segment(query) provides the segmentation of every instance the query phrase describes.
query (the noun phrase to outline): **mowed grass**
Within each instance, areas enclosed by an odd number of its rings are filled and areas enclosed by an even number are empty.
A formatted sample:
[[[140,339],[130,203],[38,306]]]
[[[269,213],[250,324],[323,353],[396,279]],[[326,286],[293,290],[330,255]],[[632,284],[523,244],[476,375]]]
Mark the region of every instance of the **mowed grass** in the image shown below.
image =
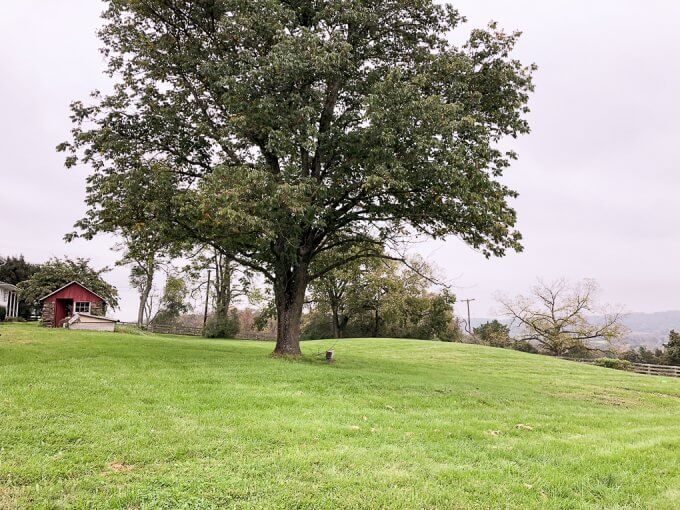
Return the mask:
[[[271,358],[272,343],[47,330],[28,325],[2,325],[0,341],[0,508],[241,508],[256,509],[381,508],[391,509],[570,508],[680,508],[680,380],[626,373],[517,352],[468,345],[398,340],[345,340],[336,344],[337,363],[327,366],[319,355],[332,341],[306,342],[302,361],[289,361]]]

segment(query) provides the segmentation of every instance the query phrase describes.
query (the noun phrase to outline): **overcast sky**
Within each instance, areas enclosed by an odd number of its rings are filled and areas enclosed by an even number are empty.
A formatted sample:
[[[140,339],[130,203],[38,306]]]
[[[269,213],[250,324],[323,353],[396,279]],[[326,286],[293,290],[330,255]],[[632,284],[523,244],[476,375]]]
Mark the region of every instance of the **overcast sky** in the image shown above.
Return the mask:
[[[464,30],[495,20],[508,30],[517,29],[525,32],[516,54],[523,62],[539,64],[530,120],[533,132],[513,145],[521,159],[508,171],[506,181],[522,194],[516,203],[526,251],[489,261],[454,239],[441,243],[423,243],[416,249],[454,281],[460,298],[474,297],[473,316],[493,314],[495,293],[524,293],[537,277],[596,278],[606,301],[623,304],[631,311],[680,310],[680,167],[678,160],[680,105],[680,2],[668,0],[620,1],[461,0],[455,4],[470,19]],[[69,136],[68,104],[73,99],[85,99],[90,89],[107,87],[95,32],[101,5],[96,0],[8,0],[0,2],[0,254],[23,254],[32,261],[41,262],[52,256],[86,256],[97,266],[114,265],[117,255],[109,250],[115,240],[108,238],[64,244],[62,238],[84,211],[85,168],[67,171],[54,147]],[[121,291],[122,305],[117,318],[134,319],[137,298],[127,282],[127,270],[118,267],[107,278]]]

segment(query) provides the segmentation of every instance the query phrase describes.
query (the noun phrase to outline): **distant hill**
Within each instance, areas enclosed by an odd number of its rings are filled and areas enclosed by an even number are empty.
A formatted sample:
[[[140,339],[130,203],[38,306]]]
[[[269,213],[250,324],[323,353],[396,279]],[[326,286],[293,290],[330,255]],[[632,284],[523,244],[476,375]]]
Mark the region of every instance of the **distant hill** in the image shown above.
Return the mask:
[[[680,311],[664,311],[666,312],[643,313],[638,312],[627,314],[623,322],[631,331],[624,340],[628,344],[633,347],[644,345],[644,346],[654,348],[659,347],[667,341],[669,331],[673,329],[680,331]],[[473,328],[494,319],[487,318],[472,318]],[[519,333],[519,329],[513,329],[513,334]],[[500,322],[509,322],[503,320]],[[593,320],[597,320],[596,316]]]
[[[631,332],[625,340],[632,346],[644,345],[650,347],[659,347],[668,340],[668,335],[671,329],[680,330],[680,311],[665,311],[667,312],[644,313],[631,313],[625,317],[624,322]]]

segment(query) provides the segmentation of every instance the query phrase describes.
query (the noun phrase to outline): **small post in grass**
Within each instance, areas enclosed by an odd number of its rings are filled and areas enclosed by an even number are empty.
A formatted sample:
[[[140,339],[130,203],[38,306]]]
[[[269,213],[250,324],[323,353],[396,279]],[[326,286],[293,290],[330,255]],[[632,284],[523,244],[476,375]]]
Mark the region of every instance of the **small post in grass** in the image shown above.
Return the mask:
[[[333,363],[335,359],[334,356],[334,352],[333,350],[329,350],[327,351],[326,352],[326,359],[327,363]]]

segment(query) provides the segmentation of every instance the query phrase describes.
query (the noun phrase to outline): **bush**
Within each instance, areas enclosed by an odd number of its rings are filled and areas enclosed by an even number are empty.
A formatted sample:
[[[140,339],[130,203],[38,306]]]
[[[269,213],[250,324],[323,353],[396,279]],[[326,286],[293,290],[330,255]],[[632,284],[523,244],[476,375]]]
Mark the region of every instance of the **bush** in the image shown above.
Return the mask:
[[[214,314],[207,322],[203,331],[203,336],[206,338],[232,338],[240,331],[240,323],[237,311],[233,308],[228,315],[222,314]]]
[[[537,348],[527,340],[516,340],[512,342],[510,347],[515,350],[523,352],[536,354],[539,352]]]
[[[497,320],[492,320],[494,321],[484,323],[473,330],[475,336],[479,337],[484,344],[494,347],[500,347],[504,348],[509,346],[511,342],[510,335],[510,326],[501,323]]]
[[[632,363],[626,360],[614,358],[599,358],[594,360],[594,364],[602,367],[628,371],[632,369]]]
[[[4,306],[0,306],[0,322],[2,322],[5,320],[6,316],[6,309]]]

